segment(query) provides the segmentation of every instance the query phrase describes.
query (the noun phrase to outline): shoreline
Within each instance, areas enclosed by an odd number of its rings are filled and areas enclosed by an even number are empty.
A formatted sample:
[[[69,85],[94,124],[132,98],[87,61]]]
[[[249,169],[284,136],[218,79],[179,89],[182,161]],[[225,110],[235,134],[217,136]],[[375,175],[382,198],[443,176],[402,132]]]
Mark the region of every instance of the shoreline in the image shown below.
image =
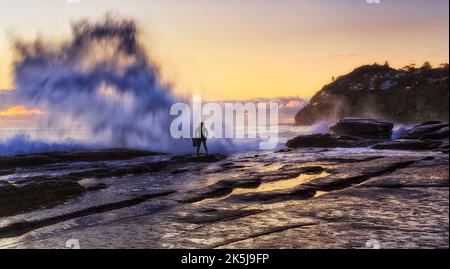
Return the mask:
[[[397,246],[401,240],[411,240],[411,247],[448,247],[448,155],[430,151],[416,151],[415,155],[394,154],[390,151],[371,150],[366,152],[343,153],[333,149],[293,149],[287,152],[245,153],[203,156],[199,159],[194,156],[167,156],[166,160],[151,162],[139,157],[120,161],[108,167],[98,159],[80,166],[48,164],[30,167],[44,175],[16,181],[15,186],[22,185],[36,191],[56,187],[65,191],[47,201],[33,199],[33,205],[28,209],[0,216],[0,248],[64,248],[65,239],[78,238],[82,248],[135,248],[263,248],[267,247],[308,248],[331,248],[363,247],[368,233],[376,233],[387,246]],[[411,207],[425,215],[428,219],[412,215]],[[346,227],[341,239],[332,243],[329,239],[334,238]],[[77,193],[66,192],[79,186],[83,187]],[[412,231],[424,229],[421,237]],[[353,228],[362,221],[365,228]],[[57,176],[48,176],[55,171],[62,173]],[[116,236],[104,238],[105,232]],[[315,232],[323,235],[311,238]],[[4,190],[6,185],[1,183],[0,190]],[[21,202],[27,195],[21,193]],[[358,205],[365,208],[354,211]],[[380,207],[384,210],[373,215]],[[20,170],[26,174],[26,167]]]

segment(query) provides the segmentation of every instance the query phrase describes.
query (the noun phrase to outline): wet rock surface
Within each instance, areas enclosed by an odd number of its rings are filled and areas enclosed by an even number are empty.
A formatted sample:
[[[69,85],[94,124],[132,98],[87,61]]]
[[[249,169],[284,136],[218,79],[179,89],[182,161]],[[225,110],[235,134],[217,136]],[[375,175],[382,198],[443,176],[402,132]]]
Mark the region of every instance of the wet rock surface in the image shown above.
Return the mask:
[[[437,121],[430,121],[428,122],[424,122],[415,126],[402,135],[400,139],[432,139],[433,137],[437,139],[441,139],[448,138],[449,134],[448,131],[449,125],[448,123],[444,123]]]
[[[34,190],[60,188],[64,190],[79,189],[75,196],[46,196],[50,201],[54,198],[61,201],[55,204],[42,203],[37,207],[0,216],[0,248],[65,248],[66,240],[77,239],[81,248],[367,248],[366,243],[376,240],[381,248],[448,248],[449,190],[448,154],[428,150],[408,152],[367,149],[360,151],[345,149],[294,149],[287,151],[204,156],[197,159],[193,156],[169,156],[151,160],[138,158],[132,161],[122,161],[100,168],[104,161],[96,161],[68,170],[66,166],[42,165],[31,169],[19,168],[20,172],[0,179],[0,200],[15,196],[22,186],[34,186]],[[28,171],[40,171],[38,177]]]
[[[436,141],[412,140],[401,139],[399,140],[391,141],[387,142],[379,143],[373,146],[374,149],[381,149],[402,150],[430,150],[437,149],[440,147],[441,143],[440,141]]]
[[[64,180],[50,180],[48,181],[34,181],[22,184],[18,184],[16,185],[8,183],[0,184],[0,217],[18,213],[19,212],[24,212],[46,206],[56,205],[57,204],[63,202],[68,199],[78,196],[85,192],[84,188],[76,182]]]
[[[113,150],[106,150],[105,152],[99,151],[92,152],[60,153],[49,153],[44,156],[53,156],[52,162],[55,163],[67,162],[75,156],[79,156],[81,162],[89,159],[91,163],[94,162],[93,169],[82,171],[71,172],[55,176],[47,175],[31,176],[17,179],[10,183],[0,181],[0,217],[8,215],[27,212],[38,208],[45,207],[55,206],[64,202],[68,199],[76,197],[87,191],[97,191],[108,188],[108,184],[95,182],[84,184],[79,184],[85,179],[100,179],[155,173],[176,168],[172,171],[178,171],[177,166],[193,163],[212,163],[226,158],[226,155],[188,156],[175,156],[168,160],[149,162],[146,161],[124,165],[97,168],[94,160],[100,160],[104,157],[106,161],[119,158],[126,159],[147,156],[153,156],[155,154],[149,152],[118,150],[118,153]],[[3,157],[3,163],[15,163],[18,169],[29,167],[31,163],[25,162],[22,164],[16,162],[17,159],[24,159],[29,160],[28,156],[14,156],[10,157],[13,161],[9,161],[8,157]],[[32,155],[32,158],[41,158],[41,155]],[[48,162],[47,157],[43,159]]]
[[[364,138],[383,139],[390,139],[394,125],[391,123],[379,120],[373,119],[351,118],[342,118],[336,123],[330,127],[330,130],[340,135],[344,135],[353,136]]]
[[[443,123],[439,121],[430,121],[421,123],[408,130],[397,140],[391,140],[393,124],[373,119],[349,118],[343,118],[330,127],[331,133],[323,133],[308,135],[300,135],[286,142],[286,148],[345,148],[368,147],[380,150],[433,150],[448,153],[448,144],[449,138],[448,123]]]
[[[437,121],[427,121],[419,124],[406,131],[398,140],[385,142],[377,144],[372,147],[375,149],[381,149],[404,150],[439,150],[445,153],[448,153],[449,127],[448,123],[444,123]]]
[[[342,118],[329,128],[331,133],[323,133],[308,135],[301,135],[287,141],[286,146],[289,148],[308,148],[312,147],[321,148],[334,148],[339,147],[343,148],[364,147],[371,146],[390,139],[394,124],[375,119],[355,118]]]
[[[321,134],[302,135],[287,141],[286,146],[290,148],[311,148],[309,147],[318,148],[333,148],[340,147],[344,148],[361,147],[365,147],[376,144],[380,140],[363,139],[363,138],[348,136],[338,136],[326,133]]]
[[[80,162],[92,162],[96,161],[119,160],[131,159],[133,158],[151,156],[159,155],[162,154],[153,152],[132,150],[114,149],[109,150],[76,151],[72,152],[56,152],[33,154],[23,155],[19,155],[8,157],[0,157],[0,169],[8,169],[20,167],[28,167],[37,166],[55,163]]]

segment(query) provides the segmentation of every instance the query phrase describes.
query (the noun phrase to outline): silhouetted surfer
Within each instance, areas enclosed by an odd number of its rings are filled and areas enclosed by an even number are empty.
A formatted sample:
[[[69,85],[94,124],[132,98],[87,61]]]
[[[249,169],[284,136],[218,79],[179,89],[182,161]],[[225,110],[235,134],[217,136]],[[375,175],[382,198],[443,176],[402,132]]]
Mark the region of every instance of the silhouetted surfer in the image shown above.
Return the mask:
[[[195,137],[194,139],[193,137],[193,146],[196,147],[197,147],[197,155],[199,155],[200,151],[201,144],[203,144],[207,155],[208,153],[208,151],[206,143],[208,135],[208,130],[204,127],[204,123],[202,121],[200,125],[196,130]]]

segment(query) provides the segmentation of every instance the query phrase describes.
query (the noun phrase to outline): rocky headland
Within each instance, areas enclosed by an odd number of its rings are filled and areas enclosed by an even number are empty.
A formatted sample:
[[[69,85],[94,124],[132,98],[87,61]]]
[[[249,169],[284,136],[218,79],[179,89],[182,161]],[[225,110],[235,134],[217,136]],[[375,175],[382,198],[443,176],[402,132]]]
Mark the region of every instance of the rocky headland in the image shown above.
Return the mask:
[[[399,69],[390,68],[388,64],[382,65],[375,64],[362,66],[347,74],[334,79],[330,84],[326,85],[312,97],[309,104],[300,110],[295,117],[296,123],[300,125],[311,125],[320,121],[334,122],[343,117],[375,118],[384,119],[391,122],[400,123],[415,124],[432,119],[447,122],[449,118],[449,73],[448,64],[444,64],[437,68],[432,68],[428,63],[419,68],[412,65]]]

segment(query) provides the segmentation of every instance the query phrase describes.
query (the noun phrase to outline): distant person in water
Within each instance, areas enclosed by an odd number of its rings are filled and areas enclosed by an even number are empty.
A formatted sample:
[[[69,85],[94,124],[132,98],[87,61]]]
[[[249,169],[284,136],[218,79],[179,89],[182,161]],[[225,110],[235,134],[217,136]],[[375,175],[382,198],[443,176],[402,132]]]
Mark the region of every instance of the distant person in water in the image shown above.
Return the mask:
[[[193,145],[197,147],[197,157],[198,155],[199,157],[201,144],[203,144],[207,155],[208,153],[208,151],[206,143],[208,135],[208,130],[204,127],[204,123],[202,121],[200,125],[196,130],[195,137],[193,140],[194,141]]]

